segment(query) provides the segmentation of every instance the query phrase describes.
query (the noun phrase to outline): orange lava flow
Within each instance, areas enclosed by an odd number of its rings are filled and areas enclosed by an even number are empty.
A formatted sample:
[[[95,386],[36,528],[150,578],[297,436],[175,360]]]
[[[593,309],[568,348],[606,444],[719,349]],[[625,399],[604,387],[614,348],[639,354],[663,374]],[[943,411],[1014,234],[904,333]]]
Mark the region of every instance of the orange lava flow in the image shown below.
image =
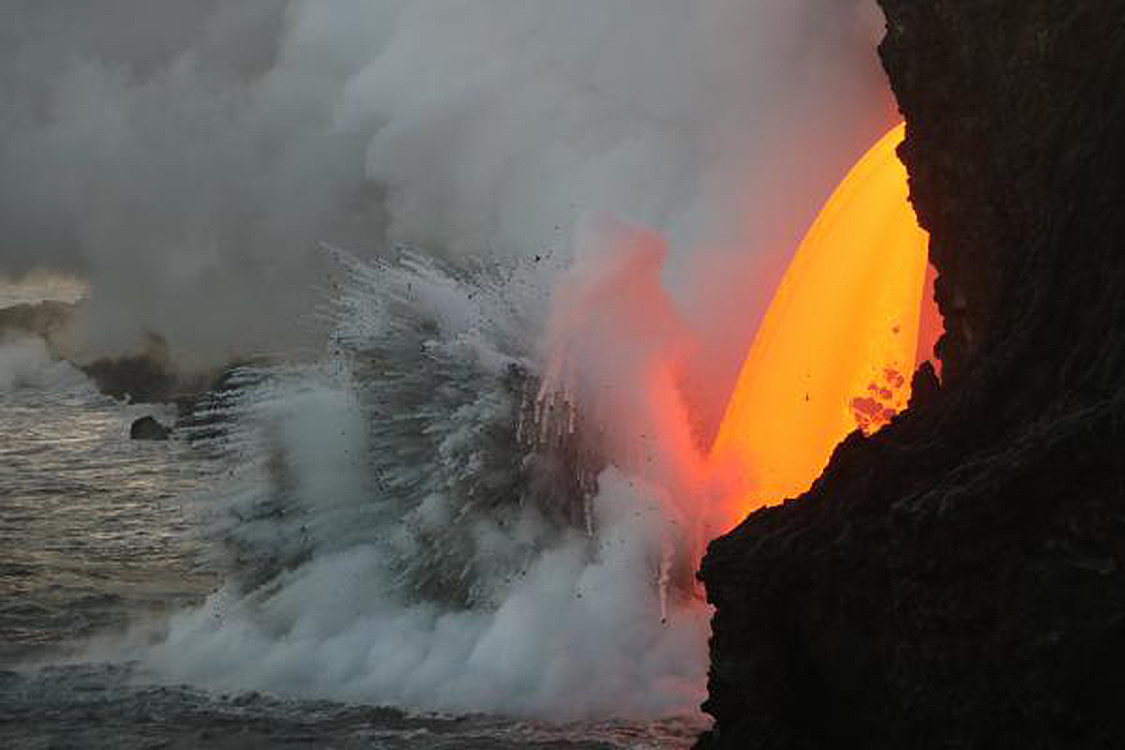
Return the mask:
[[[920,228],[908,199],[907,172],[894,151],[905,135],[901,124],[881,139],[851,170],[822,209],[796,253],[777,290],[744,363],[711,452],[712,465],[735,486],[731,517],[738,521],[754,508],[801,494],[820,475],[834,447],[855,428],[872,434],[906,405],[915,359],[924,281],[926,276],[928,235]]]

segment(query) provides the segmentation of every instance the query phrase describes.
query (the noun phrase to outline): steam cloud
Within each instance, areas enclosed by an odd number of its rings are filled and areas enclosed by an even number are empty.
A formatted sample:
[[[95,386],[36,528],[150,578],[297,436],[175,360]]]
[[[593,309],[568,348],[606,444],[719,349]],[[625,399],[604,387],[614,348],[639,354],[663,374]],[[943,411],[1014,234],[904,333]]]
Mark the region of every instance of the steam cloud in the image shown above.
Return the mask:
[[[836,180],[893,117],[872,50],[881,22],[872,0],[318,0],[44,2],[9,2],[0,43],[0,188],[1,270],[16,277],[32,271],[80,275],[92,288],[82,342],[92,354],[135,349],[147,329],[163,334],[184,364],[209,364],[248,350],[299,347],[328,265],[320,240],[369,258],[404,246],[450,261],[568,260],[574,246],[589,254],[622,254],[620,265],[586,257],[577,269],[636,269],[641,278],[629,299],[612,299],[595,313],[661,312],[656,340],[637,344],[636,371],[660,375],[635,399],[611,403],[621,452],[634,456],[604,471],[593,509],[600,531],[594,556],[583,538],[538,545],[540,521],[531,510],[502,532],[488,512],[473,520],[473,566],[494,571],[529,548],[535,553],[514,582],[494,572],[491,607],[446,610],[397,589],[393,573],[435,551],[421,542],[432,527],[459,529],[456,485],[469,473],[426,444],[415,452],[433,464],[398,460],[387,474],[405,486],[450,477],[446,487],[394,502],[372,489],[371,462],[406,455],[397,435],[369,446],[394,420],[362,420],[358,405],[383,388],[306,375],[288,389],[251,391],[248,409],[277,433],[245,476],[244,507],[260,504],[272,452],[287,456],[295,512],[238,527],[244,541],[292,564],[262,588],[230,586],[174,620],[145,661],[157,671],[224,688],[260,687],[441,710],[506,712],[567,718],[688,711],[701,698],[706,612],[699,606],[666,609],[651,579],[653,540],[668,534],[667,497],[688,481],[637,470],[653,454],[673,474],[664,446],[636,448],[636,433],[662,427],[650,410],[673,390],[663,371],[643,368],[670,347],[688,375],[709,373],[692,394],[693,414],[715,417],[750,338],[778,256],[790,251]],[[420,295],[441,308],[417,331],[444,330],[450,372],[460,372],[463,357],[499,384],[511,352],[487,350],[471,316],[481,290],[449,295],[450,282]],[[474,457],[483,419],[506,402],[472,380],[448,391],[473,397],[458,409],[419,409],[434,423],[413,436]],[[626,383],[632,371],[611,355],[631,326],[563,316],[562,328],[591,376]],[[394,317],[361,313],[338,322],[379,340]],[[582,237],[591,214],[611,215],[644,229]],[[42,364],[44,351],[21,348],[20,357]],[[437,399],[444,389],[417,386],[416,392]],[[679,352],[681,324],[694,346]],[[395,280],[377,263],[377,284]],[[580,392],[603,384],[578,378]],[[530,361],[536,341],[521,340]]]
[[[670,245],[669,286],[691,321],[728,343],[707,353],[721,371],[738,365],[722,352],[754,330],[748,279],[763,251],[791,247],[834,180],[891,115],[871,48],[881,22],[871,0],[614,0],[248,0],[240,2],[157,0],[12,0],[0,32],[0,272],[16,278],[34,269],[81,275],[91,282],[92,297],[81,340],[91,355],[135,350],[149,329],[167,337],[176,356],[186,364],[209,364],[248,350],[298,346],[313,327],[306,315],[324,282],[325,260],[315,247],[322,239],[370,257],[401,243],[442,255],[510,258],[569,252],[572,229],[587,210],[612,212],[664,234]],[[712,287],[743,288],[724,309]]]

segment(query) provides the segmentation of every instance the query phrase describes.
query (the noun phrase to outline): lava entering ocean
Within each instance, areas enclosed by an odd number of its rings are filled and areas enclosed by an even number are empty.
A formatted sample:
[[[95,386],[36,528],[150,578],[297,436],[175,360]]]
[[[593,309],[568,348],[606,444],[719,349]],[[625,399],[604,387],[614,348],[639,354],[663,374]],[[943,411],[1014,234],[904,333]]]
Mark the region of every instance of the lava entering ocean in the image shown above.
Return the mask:
[[[823,208],[793,258],[764,317],[740,373],[711,452],[713,469],[735,486],[732,521],[740,520],[752,509],[803,493],[822,471],[835,445],[857,428],[870,435],[907,404],[919,333],[927,264],[928,234],[920,228],[908,198],[907,172],[895,153],[905,134],[904,124],[888,132],[851,170]]]

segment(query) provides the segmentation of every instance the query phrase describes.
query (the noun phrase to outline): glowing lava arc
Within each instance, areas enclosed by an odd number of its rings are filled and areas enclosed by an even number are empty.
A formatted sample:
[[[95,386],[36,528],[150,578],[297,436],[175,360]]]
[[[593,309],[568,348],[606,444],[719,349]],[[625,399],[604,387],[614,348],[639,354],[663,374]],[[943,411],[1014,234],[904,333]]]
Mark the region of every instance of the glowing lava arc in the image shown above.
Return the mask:
[[[776,292],[742,368],[710,455],[716,469],[735,483],[737,499],[732,509],[738,521],[754,508],[800,494],[807,489],[823,469],[834,447],[857,427],[873,433],[906,405],[914,362],[926,268],[928,235],[920,228],[908,199],[907,172],[894,151],[904,137],[904,124],[891,130],[856,164],[825,205],[797,251]]]

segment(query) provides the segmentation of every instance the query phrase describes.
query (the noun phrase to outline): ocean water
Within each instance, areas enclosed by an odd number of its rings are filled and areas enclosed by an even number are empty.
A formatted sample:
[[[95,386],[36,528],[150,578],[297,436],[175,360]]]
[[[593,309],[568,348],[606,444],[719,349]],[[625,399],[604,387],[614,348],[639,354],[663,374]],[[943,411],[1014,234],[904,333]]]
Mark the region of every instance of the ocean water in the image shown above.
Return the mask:
[[[0,344],[0,747],[13,747],[672,748],[689,746],[706,724],[696,708],[703,695],[708,610],[698,600],[662,591],[660,505],[643,478],[607,467],[592,497],[578,498],[550,451],[532,450],[519,420],[535,382],[530,327],[520,313],[539,292],[513,281],[455,277],[418,258],[377,268],[352,265],[350,282],[329,312],[338,323],[328,353],[314,361],[236,371],[225,395],[204,401],[168,442],[131,441],[127,427],[139,415],[176,420],[171,407],[123,404],[101,395],[69,364],[53,361],[35,339]]]
[[[9,660],[26,657],[109,628],[122,627],[136,613],[165,611],[206,594],[217,576],[203,561],[202,544],[184,507],[194,492],[205,486],[220,465],[180,442],[130,442],[127,431],[133,418],[150,412],[167,421],[168,409],[123,405],[96,392],[82,374],[64,363],[50,363],[38,342],[28,341],[0,347],[11,377],[0,388],[0,656]]]

